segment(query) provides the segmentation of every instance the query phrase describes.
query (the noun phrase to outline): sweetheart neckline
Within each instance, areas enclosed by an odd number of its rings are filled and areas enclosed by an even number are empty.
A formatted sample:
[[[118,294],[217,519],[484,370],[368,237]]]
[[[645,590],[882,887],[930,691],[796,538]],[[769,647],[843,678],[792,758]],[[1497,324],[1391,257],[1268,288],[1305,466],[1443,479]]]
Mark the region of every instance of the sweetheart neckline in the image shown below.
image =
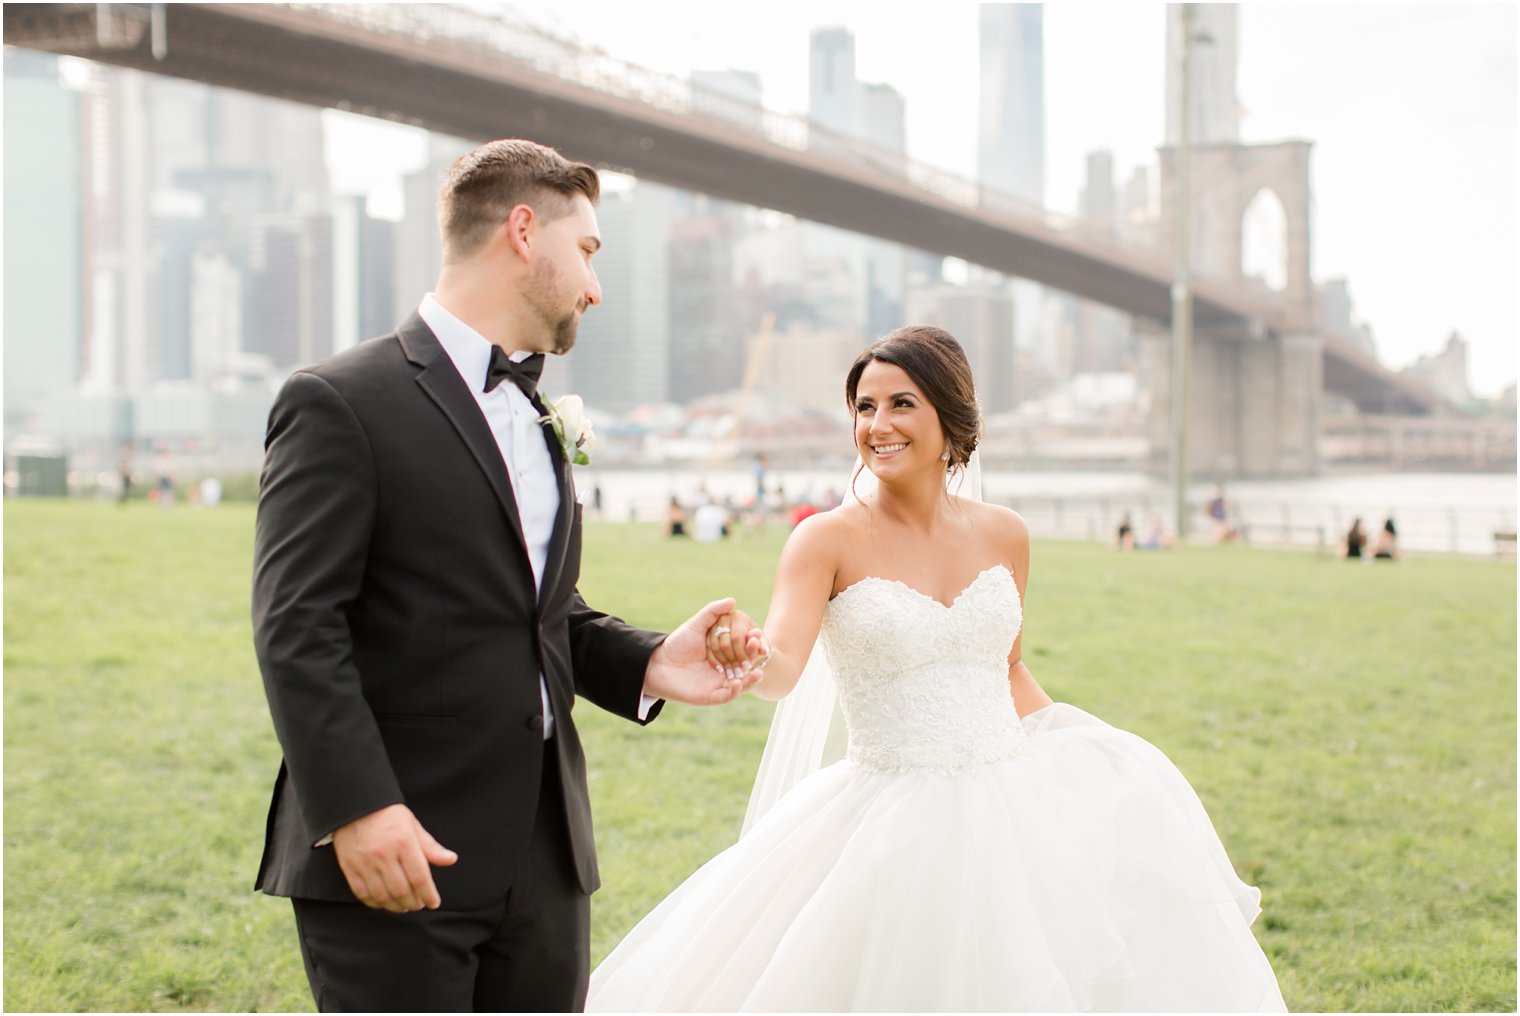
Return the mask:
[[[863,584],[872,581],[898,586],[948,611],[953,610],[967,594],[987,575],[1000,570],[1007,573],[1011,580],[1014,576],[1007,566],[1000,563],[988,567],[979,572],[956,596],[948,605],[934,597],[899,580],[875,576],[865,576],[840,590],[828,603],[832,603]]]

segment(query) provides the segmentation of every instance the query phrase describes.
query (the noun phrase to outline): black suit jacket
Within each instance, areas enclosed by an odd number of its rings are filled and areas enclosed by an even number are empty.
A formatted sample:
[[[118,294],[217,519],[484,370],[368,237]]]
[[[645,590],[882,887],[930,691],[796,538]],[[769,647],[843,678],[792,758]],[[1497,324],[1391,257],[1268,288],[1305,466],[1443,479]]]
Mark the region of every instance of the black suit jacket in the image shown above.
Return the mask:
[[[575,869],[586,893],[599,885],[582,749],[571,716],[576,693],[617,714],[635,719],[648,658],[663,637],[590,609],[576,590],[581,554],[581,517],[563,452],[546,426],[562,499],[538,595],[506,467],[481,410],[438,339],[415,314],[393,334],[360,345],[289,378],[271,410],[255,535],[253,621],[256,650],[284,759],[274,788],[257,888],[274,895],[331,900],[353,900],[331,848],[312,845],[341,825],[390,804],[405,803],[458,861],[433,871],[445,908],[471,908],[502,898],[527,851],[545,757],[538,674],[543,672],[556,724],[548,756],[560,768]]]

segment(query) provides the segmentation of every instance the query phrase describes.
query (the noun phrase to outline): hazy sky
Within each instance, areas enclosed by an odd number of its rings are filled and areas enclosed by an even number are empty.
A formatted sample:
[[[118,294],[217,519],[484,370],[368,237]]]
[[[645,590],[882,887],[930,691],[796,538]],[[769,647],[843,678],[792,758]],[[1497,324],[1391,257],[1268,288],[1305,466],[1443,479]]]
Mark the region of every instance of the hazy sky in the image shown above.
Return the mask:
[[[1313,273],[1316,279],[1348,277],[1357,316],[1373,325],[1381,358],[1396,368],[1440,347],[1453,328],[1471,343],[1471,378],[1475,391],[1490,396],[1515,379],[1520,322],[1520,165],[1517,161],[1517,8],[1507,4],[1244,4],[1239,12],[1239,101],[1244,108],[1243,141],[1269,141],[1292,137],[1313,140]],[[693,69],[744,69],[761,74],[765,105],[783,112],[806,112],[810,30],[841,24],[854,31],[860,79],[891,84],[906,97],[908,153],[917,160],[972,176],[976,159],[977,7],[958,3],[708,3],[700,4],[516,4],[533,19],[566,30],[630,62],[683,77]],[[1111,149],[1121,184],[1135,166],[1151,163],[1164,126],[1164,12],[1161,4],[1056,3],[1045,6],[1046,167],[1048,204],[1059,211],[1074,211],[1088,151]],[[396,164],[333,167],[341,185],[390,190]],[[421,148],[397,135],[395,151],[419,158]]]

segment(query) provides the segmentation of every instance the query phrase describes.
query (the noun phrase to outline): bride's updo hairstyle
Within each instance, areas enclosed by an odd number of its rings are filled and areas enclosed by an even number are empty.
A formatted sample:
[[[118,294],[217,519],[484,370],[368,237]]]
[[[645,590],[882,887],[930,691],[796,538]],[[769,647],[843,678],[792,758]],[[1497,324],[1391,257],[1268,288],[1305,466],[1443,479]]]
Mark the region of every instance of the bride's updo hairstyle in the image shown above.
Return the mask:
[[[856,397],[860,379],[869,362],[878,361],[901,368],[923,392],[938,414],[949,454],[947,471],[965,467],[978,444],[981,420],[971,369],[961,345],[946,331],[931,326],[911,325],[892,332],[864,349],[851,366],[846,379],[847,403],[853,420],[856,415]]]

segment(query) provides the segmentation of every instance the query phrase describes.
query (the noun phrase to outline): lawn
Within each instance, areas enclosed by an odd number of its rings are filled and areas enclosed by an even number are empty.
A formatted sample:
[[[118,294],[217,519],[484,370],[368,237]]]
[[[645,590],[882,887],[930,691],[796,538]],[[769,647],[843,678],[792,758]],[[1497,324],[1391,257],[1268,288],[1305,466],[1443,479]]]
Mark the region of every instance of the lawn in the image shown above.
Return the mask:
[[[1428,557],[1378,567],[1235,546],[1124,556],[1097,544],[1037,543],[1027,606],[1026,659],[1048,691],[1157,743],[1194,782],[1242,876],[1263,888],[1265,913],[1255,926],[1294,1010],[1474,1011],[1515,1009],[1516,574],[1514,564]],[[310,1008],[287,904],[252,894],[269,786],[279,760],[250,645],[248,610],[252,510],[7,500],[4,507],[5,1009],[14,1010],[296,1010]],[[672,707],[646,730],[583,707],[576,714],[587,745],[605,885],[593,902],[593,956],[599,960],[642,913],[737,834],[768,723],[770,705],[750,699],[722,711]],[[653,628],[675,625],[707,598],[731,593],[762,614],[782,533],[750,534],[717,547],[666,543],[651,526],[590,525],[582,589],[591,603]]]

